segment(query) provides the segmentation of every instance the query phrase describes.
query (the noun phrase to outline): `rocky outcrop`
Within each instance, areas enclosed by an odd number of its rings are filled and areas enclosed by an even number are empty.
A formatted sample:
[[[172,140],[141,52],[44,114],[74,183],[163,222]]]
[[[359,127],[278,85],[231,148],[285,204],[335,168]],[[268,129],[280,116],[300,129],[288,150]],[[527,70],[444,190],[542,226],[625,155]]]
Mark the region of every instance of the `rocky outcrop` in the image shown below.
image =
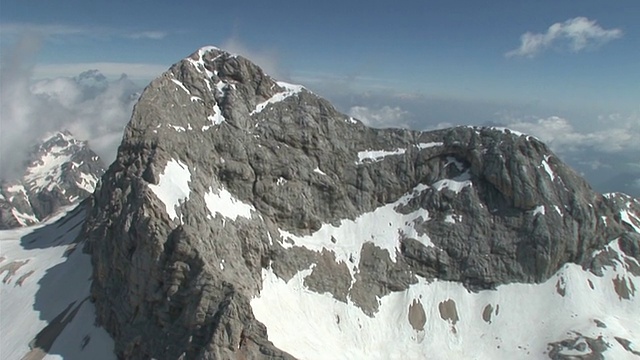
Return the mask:
[[[337,111],[331,104],[302,87],[275,81],[249,60],[214,48],[204,48],[175,65],[148,86],[139,99],[115,160],[98,186],[84,232],[94,264],[92,296],[97,306],[98,320],[115,337],[117,355],[123,358],[280,359],[291,357],[268,342],[265,326],[255,319],[249,302],[262,290],[262,269],[269,268],[286,281],[302,270],[310,271],[303,284],[313,292],[328,293],[340,302],[351,302],[373,317],[382,296],[417,283],[417,277],[459,281],[472,290],[487,289],[509,282],[542,282],[567,262],[590,265],[592,253],[628,231],[614,200],[596,193],[537,139],[503,129],[463,127],[427,132],[392,129],[372,129]],[[412,325],[423,326],[422,313],[415,307]],[[630,239],[629,249],[638,244]]]
[[[1,181],[0,192],[0,229],[5,229],[35,224],[55,213],[63,207],[78,203],[91,194],[104,170],[105,166],[97,155],[89,148],[87,143],[76,139],[70,132],[66,131],[52,134],[47,136],[38,144],[32,148],[26,161],[24,175],[20,179],[9,181],[5,180]]]

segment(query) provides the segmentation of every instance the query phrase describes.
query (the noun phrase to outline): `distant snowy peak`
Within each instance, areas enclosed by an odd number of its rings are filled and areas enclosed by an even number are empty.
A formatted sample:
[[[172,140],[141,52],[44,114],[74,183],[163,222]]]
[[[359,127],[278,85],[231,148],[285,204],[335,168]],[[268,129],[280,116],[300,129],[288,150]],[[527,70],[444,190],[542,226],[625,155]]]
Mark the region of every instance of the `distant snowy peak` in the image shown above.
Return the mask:
[[[54,156],[57,156],[65,154],[70,154],[87,145],[83,142],[78,140],[68,131],[64,131],[60,132],[56,132],[47,134],[41,138],[38,143],[33,146],[29,154],[29,162],[28,167],[36,167],[38,162],[44,161],[43,158],[50,154]]]
[[[53,214],[62,207],[76,203],[84,199],[93,192],[101,175],[104,173],[105,167],[100,158],[89,148],[87,143],[76,138],[69,131],[62,131],[49,134],[42,138],[39,143],[33,146],[29,155],[22,178],[10,181],[4,181],[0,193],[0,228],[10,228],[35,224]]]
[[[29,159],[23,179],[27,188],[32,192],[39,192],[45,190],[51,191],[56,187],[61,187],[70,173],[84,173],[91,177],[95,177],[92,171],[86,171],[85,162],[95,163],[100,159],[88,148],[87,143],[74,138],[70,132],[66,131],[50,134],[41,139],[41,143],[35,145],[29,155]],[[84,185],[80,185],[88,191],[92,192],[95,185],[88,187]],[[104,167],[100,163],[100,168],[104,171]],[[97,178],[92,181],[97,181]]]
[[[92,70],[88,70],[81,73],[73,79],[77,82],[77,83],[83,87],[88,88],[92,88],[96,87],[100,88],[104,88],[108,87],[108,79],[98,70],[94,69]]]

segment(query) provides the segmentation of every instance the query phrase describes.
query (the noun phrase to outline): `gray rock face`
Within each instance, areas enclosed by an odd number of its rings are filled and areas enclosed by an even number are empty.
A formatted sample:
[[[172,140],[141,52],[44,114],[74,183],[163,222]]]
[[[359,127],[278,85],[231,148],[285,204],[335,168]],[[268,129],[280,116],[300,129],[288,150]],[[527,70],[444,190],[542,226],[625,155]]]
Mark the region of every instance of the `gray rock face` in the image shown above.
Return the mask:
[[[41,143],[33,147],[26,163],[24,175],[21,179],[10,181],[2,180],[0,188],[0,229],[5,229],[35,224],[55,213],[62,207],[78,203],[84,199],[92,193],[105,168],[99,157],[88,147],[87,143],[75,139],[71,133],[66,131],[52,134],[43,139]]]
[[[537,139],[500,129],[461,127],[431,132],[369,128],[335,110],[332,105],[305,89],[275,81],[249,60],[214,48],[204,48],[176,64],[147,87],[136,106],[117,156],[100,183],[84,231],[94,263],[93,299],[97,307],[99,321],[115,337],[117,356],[129,359],[165,358],[222,359],[282,359],[291,357],[268,342],[265,327],[254,318],[249,302],[262,288],[261,270],[269,266],[285,281],[303,269],[312,269],[304,284],[314,292],[328,292],[339,301],[351,301],[368,314],[375,314],[379,297],[417,282],[416,276],[458,281],[474,291],[512,282],[541,282],[568,261],[591,266],[591,253],[627,231],[614,198],[600,196]],[[398,214],[425,213],[410,221],[411,232],[402,232],[394,222],[383,236],[401,238],[394,254],[366,238],[357,253],[342,262],[334,251],[308,249],[298,240],[328,225],[337,227],[391,203]],[[417,303],[412,320],[417,328],[425,324]],[[625,248],[637,255],[637,238],[629,238]],[[340,245],[349,239],[335,237],[329,241]],[[432,247],[419,239],[428,234]]]

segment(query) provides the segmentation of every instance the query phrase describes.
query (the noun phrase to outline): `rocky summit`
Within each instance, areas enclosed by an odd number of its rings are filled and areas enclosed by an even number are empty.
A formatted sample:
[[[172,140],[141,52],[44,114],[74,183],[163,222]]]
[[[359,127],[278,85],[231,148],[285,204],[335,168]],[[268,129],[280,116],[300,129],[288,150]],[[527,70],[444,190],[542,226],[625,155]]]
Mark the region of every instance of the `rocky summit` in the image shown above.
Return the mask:
[[[100,176],[104,173],[105,167],[100,158],[91,150],[86,142],[78,140],[68,130],[46,135],[36,146],[32,147],[27,158],[23,175],[19,179],[7,180],[0,180],[0,229],[6,229],[36,224],[59,211],[63,207],[78,203],[93,193]]]
[[[536,138],[499,128],[459,127],[429,132],[368,128],[302,86],[276,81],[248,59],[208,46],[177,63],[146,87],[136,106],[115,160],[98,185],[81,236],[94,264],[91,294],[99,322],[114,338],[117,357],[128,359],[327,359],[390,358],[567,359],[632,358],[640,353],[640,302],[635,291],[640,284],[640,201],[620,194],[601,196]]]

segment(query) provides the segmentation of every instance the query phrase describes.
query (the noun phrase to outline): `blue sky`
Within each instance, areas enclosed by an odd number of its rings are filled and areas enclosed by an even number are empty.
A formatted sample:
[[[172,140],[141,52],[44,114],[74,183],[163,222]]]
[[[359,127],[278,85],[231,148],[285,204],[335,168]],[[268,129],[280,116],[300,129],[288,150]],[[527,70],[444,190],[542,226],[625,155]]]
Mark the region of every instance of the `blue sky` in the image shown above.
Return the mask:
[[[401,91],[453,97],[522,102],[539,101],[561,106],[614,107],[631,109],[637,105],[640,79],[640,24],[637,20],[640,4],[636,0],[611,3],[602,1],[443,1],[387,2],[301,1],[294,2],[136,1],[66,1],[4,1],[0,15],[2,27],[41,29],[60,32],[46,38],[37,59],[40,65],[103,62],[156,64],[166,67],[204,44],[223,45],[232,38],[254,52],[262,52],[275,57],[286,76],[299,79],[340,77],[356,79],[359,86],[388,87]],[[621,29],[624,35],[599,47],[575,53],[565,49],[550,49],[533,58],[506,58],[505,53],[519,46],[520,36],[526,32],[543,33],[550,25],[580,16],[593,20],[604,29]],[[11,41],[11,37],[2,34],[2,46]]]
[[[17,51],[14,45],[28,37],[39,41],[33,56],[32,80],[48,77],[71,76],[94,67],[113,79],[124,71],[139,84],[144,84],[172,64],[204,45],[216,45],[249,57],[278,78],[302,84],[331,100],[344,112],[357,113],[375,126],[402,125],[423,130],[453,124],[517,124],[534,132],[553,131],[554,126],[572,132],[582,144],[571,144],[555,150],[562,152],[596,141],[628,141],[624,151],[639,150],[630,141],[609,136],[606,132],[612,128],[623,129],[622,133],[640,134],[640,4],[637,0],[531,1],[379,1],[264,1],[244,2],[188,1],[3,1],[0,13],[0,43],[3,55],[2,66],[7,67],[6,55]],[[570,130],[557,122],[555,116],[568,123]],[[523,35],[532,41],[522,44]]]

